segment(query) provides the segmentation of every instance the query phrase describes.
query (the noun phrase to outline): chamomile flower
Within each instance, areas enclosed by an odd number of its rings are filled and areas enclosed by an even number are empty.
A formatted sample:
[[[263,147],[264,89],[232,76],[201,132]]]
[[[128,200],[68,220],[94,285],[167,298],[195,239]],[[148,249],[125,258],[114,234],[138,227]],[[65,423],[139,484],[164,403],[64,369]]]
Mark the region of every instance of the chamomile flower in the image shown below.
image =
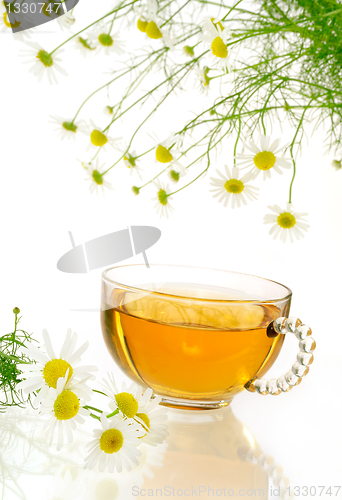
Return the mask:
[[[48,414],[49,418],[44,426],[44,429],[49,440],[49,446],[51,446],[54,436],[55,430],[57,429],[58,440],[57,443],[57,451],[61,449],[64,443],[66,434],[68,444],[73,442],[73,432],[76,428],[77,423],[83,424],[85,421],[83,417],[89,415],[89,411],[83,408],[88,400],[92,399],[90,395],[91,391],[82,381],[77,383],[73,379],[73,375],[70,379],[70,368],[68,368],[64,377],[58,378],[56,388],[50,387],[47,394],[42,402],[41,407],[42,413]]]
[[[270,235],[273,235],[273,239],[275,239],[279,236],[280,240],[285,243],[288,237],[292,243],[294,240],[294,236],[297,240],[305,236],[303,231],[307,231],[310,226],[309,225],[304,217],[308,215],[307,213],[298,213],[293,210],[292,204],[287,203],[285,209],[282,209],[277,205],[267,207],[274,213],[272,214],[266,214],[264,217],[264,224],[273,224],[269,232]]]
[[[168,169],[167,173],[169,178],[171,182],[176,183],[180,180],[180,178],[185,176],[187,172],[188,171],[184,168],[180,169],[176,166],[178,165],[173,165]]]
[[[92,52],[96,50],[96,48],[93,43],[92,41],[87,38],[83,38],[82,36],[78,36],[75,40],[75,46],[78,51],[85,57],[89,56]]]
[[[280,174],[283,174],[281,168],[290,168],[291,166],[290,160],[278,155],[284,147],[280,147],[280,139],[277,139],[271,143],[271,137],[262,135],[260,139],[260,148],[252,141],[243,145],[253,154],[246,155],[244,154],[237,155],[237,165],[243,169],[252,166],[251,175],[254,180],[263,170],[263,179],[265,180],[271,177],[271,169]]]
[[[158,4],[156,0],[147,0],[147,7],[140,14],[137,21],[137,29],[147,35],[151,39],[157,40],[162,38],[166,45],[173,48],[173,42],[166,32],[161,29],[162,20],[157,17],[158,8]]]
[[[139,402],[142,396],[142,388],[133,382],[128,387],[124,381],[119,387],[116,383],[113,374],[107,373],[107,379],[103,379],[103,391],[110,399],[109,407],[113,410],[119,409],[119,410],[125,418],[132,419],[136,414],[139,407]]]
[[[115,138],[110,136],[106,130],[102,130],[101,127],[97,126],[91,119],[90,121],[90,125],[87,126],[87,132],[90,138],[90,142],[87,149],[94,148],[103,148],[106,152],[106,146],[109,145],[115,149],[119,151],[119,145],[121,138],[120,136]]]
[[[23,51],[25,56],[29,56],[29,60],[26,61],[26,63],[30,63],[34,62],[33,66],[28,70],[38,78],[38,82],[42,80],[45,74],[46,74],[48,80],[51,84],[58,83],[57,78],[55,73],[56,71],[65,76],[67,76],[66,71],[58,64],[61,59],[54,54],[49,53],[43,49],[40,45],[34,42],[25,42],[32,47],[32,50]]]
[[[98,158],[97,157],[94,161],[87,164],[83,164],[89,177],[85,180],[90,180],[91,182],[89,189],[92,194],[94,192],[98,193],[100,189],[104,195],[104,188],[113,189],[112,185],[105,179],[105,170],[104,165],[100,166]]]
[[[76,139],[76,133],[79,132],[86,134],[86,128],[82,121],[77,123],[77,125],[74,121],[66,119],[57,115],[51,118],[53,123],[59,126],[56,129],[58,136],[62,139]]]
[[[139,398],[139,405],[138,410],[134,418],[134,420],[142,426],[145,434],[139,439],[147,444],[152,446],[156,446],[163,443],[168,434],[167,427],[167,408],[158,406],[162,399],[159,395],[152,399],[153,391],[149,388],[145,391],[143,396]]]
[[[209,91],[210,79],[208,76],[210,69],[206,66],[202,68],[197,68],[195,69],[196,81],[198,85],[199,89],[201,93],[207,96]]]
[[[213,198],[219,197],[218,201],[223,203],[225,208],[231,201],[231,208],[240,207],[242,204],[247,205],[247,198],[252,201],[257,199],[258,188],[247,184],[251,177],[249,173],[241,178],[240,177],[239,167],[233,167],[231,172],[227,165],[225,165],[225,176],[218,169],[216,172],[220,178],[210,178],[212,186],[215,186],[210,191],[215,193]]]
[[[175,165],[179,171],[184,175],[187,173],[184,167],[180,162],[179,159],[182,155],[177,146],[184,138],[171,134],[168,138],[163,141],[159,141],[157,137],[154,139],[156,144],[155,155],[155,161],[160,164],[168,165],[172,169]]]
[[[69,378],[73,377],[75,381],[85,377],[92,377],[90,372],[97,371],[96,366],[78,366],[84,353],[88,347],[89,342],[85,342],[82,346],[75,350],[77,342],[77,334],[68,329],[66,337],[60,352],[59,356],[56,355],[52,346],[51,340],[47,330],[43,330],[43,336],[46,350],[46,354],[40,349],[32,345],[25,349],[25,354],[35,361],[37,364],[18,364],[18,368],[23,372],[22,376],[26,379],[21,381],[16,387],[22,390],[26,393],[33,393],[39,390],[39,394],[34,401],[35,405],[39,404],[46,396],[50,388],[56,389],[58,379],[65,376],[68,370]]]
[[[127,388],[124,381],[119,389],[115,382],[113,375],[108,374],[108,380],[104,380],[104,391],[110,399],[109,407],[113,411],[118,409],[125,418],[131,419],[140,424],[143,430],[143,434],[141,440],[153,446],[163,443],[167,434],[167,423],[166,408],[158,406],[162,398],[159,396],[152,398],[153,392],[151,388],[146,389],[144,393],[142,387],[132,382]]]
[[[106,105],[103,109],[103,110],[105,114],[106,115],[112,118],[113,118],[113,114],[114,108],[113,106]]]
[[[158,180],[153,183],[157,190],[157,196],[151,199],[152,201],[156,201],[155,206],[157,212],[161,217],[165,216],[167,219],[174,209],[173,208],[170,203],[170,194],[171,192],[168,185],[163,184]]]
[[[123,160],[125,167],[129,169],[131,175],[136,172],[141,180],[141,173],[143,170],[139,165],[138,156],[136,151],[132,150],[127,152],[127,146],[123,146],[119,148],[118,149],[121,155],[124,155]]]
[[[137,164],[136,159],[138,158],[134,155],[136,155],[136,151],[133,150],[131,153],[126,153],[123,159],[124,165],[128,168],[130,169],[131,174],[136,171],[141,179],[140,172],[140,168]]]
[[[229,35],[229,31],[225,28],[223,26],[219,19],[207,19],[203,24],[201,38],[203,42],[210,44],[210,46],[212,57],[211,59],[213,64],[217,66],[219,70],[226,70],[231,71],[231,67],[229,59],[229,52],[227,46],[228,39]]]
[[[183,54],[189,57],[192,57],[192,59],[195,55],[194,48],[195,47],[187,45],[182,48],[183,52]]]
[[[99,473],[107,470],[111,473],[116,469],[119,473],[124,469],[128,471],[132,470],[132,464],[138,465],[138,458],[142,453],[138,450],[140,430],[138,425],[124,418],[119,415],[109,418],[102,412],[101,417],[102,429],[98,429],[94,430],[94,440],[87,445],[89,454],[85,459],[85,469],[92,469],[97,466]]]
[[[68,30],[75,24],[76,20],[74,16],[69,12],[67,13],[62,15],[57,18],[57,21],[63,31],[66,29]]]
[[[113,52],[119,55],[125,54],[125,45],[120,39],[117,33],[108,33],[109,29],[109,25],[103,23],[96,26],[96,30],[92,33],[91,37],[95,43],[96,40],[98,50],[103,52],[107,55],[111,55]]]
[[[337,170],[341,170],[342,166],[342,160],[339,161],[335,159],[336,160],[333,160],[331,165]]]

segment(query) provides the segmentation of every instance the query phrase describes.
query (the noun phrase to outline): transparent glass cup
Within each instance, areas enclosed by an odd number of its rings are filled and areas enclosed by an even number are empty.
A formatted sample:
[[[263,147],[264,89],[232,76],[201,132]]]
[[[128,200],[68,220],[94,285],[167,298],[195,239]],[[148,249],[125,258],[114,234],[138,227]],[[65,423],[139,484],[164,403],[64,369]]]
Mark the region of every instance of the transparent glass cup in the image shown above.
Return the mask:
[[[277,358],[285,338],[284,322],[289,314],[292,293],[289,288],[273,281],[249,275],[228,271],[168,265],[152,265],[148,268],[143,265],[113,267],[102,274],[101,319],[102,331],[107,348],[121,370],[131,379],[144,387],[150,387],[158,395],[163,396],[163,404],[179,408],[211,409],[228,405],[235,395],[247,388],[262,393],[262,387],[256,383],[269,369]],[[272,381],[275,388],[271,394],[277,394],[286,390]],[[295,317],[294,322],[294,327],[302,324]]]

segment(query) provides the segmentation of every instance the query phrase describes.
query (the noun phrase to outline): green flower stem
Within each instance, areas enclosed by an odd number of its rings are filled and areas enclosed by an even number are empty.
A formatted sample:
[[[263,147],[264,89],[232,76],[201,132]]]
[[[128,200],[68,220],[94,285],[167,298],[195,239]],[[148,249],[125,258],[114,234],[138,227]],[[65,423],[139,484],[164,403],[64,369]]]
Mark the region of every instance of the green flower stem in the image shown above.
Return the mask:
[[[163,23],[160,27],[161,29],[164,26],[173,18],[191,1],[189,0],[188,0],[185,2],[186,3],[182,5],[169,19]]]
[[[117,117],[111,121],[103,131],[104,132],[108,130],[112,124],[120,118],[126,113],[139,103],[145,99],[150,95],[151,95],[157,90],[167,83],[179,73],[185,69],[188,67],[186,66],[192,65],[196,62],[207,53],[208,53],[208,50],[204,52],[199,56],[184,64],[180,69],[164,80],[162,82],[146,93],[140,98],[137,100]],[[175,88],[175,85],[172,87]]]
[[[119,413],[119,409],[114,410],[112,413],[111,413],[107,415],[107,418],[111,418],[113,416],[117,415]]]
[[[150,180],[140,187],[138,189],[140,190],[150,184],[156,179],[163,173],[168,170],[169,166],[167,166],[162,170],[155,176]],[[210,130],[208,133],[193,145],[183,152],[182,156],[188,154],[186,153],[192,149],[192,148],[197,146],[201,142],[212,132]],[[195,162],[199,160],[197,159],[196,159]],[[190,163],[189,167],[191,165]]]
[[[232,7],[230,9],[226,15],[221,19],[221,22],[225,21],[225,20],[230,14],[233,10],[236,10],[236,7],[244,0],[238,0],[238,2]]]
[[[148,60],[150,56],[147,56],[144,60],[138,63],[131,68],[128,69],[118,76],[112,79],[111,80],[94,91],[85,99],[77,111],[71,123],[73,124],[81,110],[88,101],[97,93],[103,89],[107,87],[120,78],[126,75],[135,69]],[[154,52],[157,53],[161,51],[165,51],[165,48],[161,49],[158,50]]]
[[[107,17],[120,10],[134,4],[135,0],[123,6],[113,10],[100,18],[75,34],[70,37],[48,54],[50,55],[50,56],[60,48],[77,36]]]
[[[292,203],[292,190],[293,184],[296,174],[296,164],[293,153],[293,148],[298,134],[301,128],[304,118],[304,116],[308,108],[311,103],[311,101],[310,101],[303,111],[293,139],[290,145],[290,152],[293,165],[293,174],[290,185],[289,192],[289,203]]]
[[[140,124],[132,135],[125,153],[121,157],[118,161],[120,161],[129,150],[135,136],[146,121],[150,118],[172,92],[174,89],[187,74],[191,69],[191,67],[197,62],[198,57],[187,63],[179,70],[172,75],[172,77],[176,76],[180,72],[187,68],[187,70],[171,88],[171,91],[167,92],[163,98],[157,105],[147,116]],[[119,118],[147,96],[170,80],[170,76],[158,85],[151,91],[150,91],[143,96],[134,103],[123,112],[119,115],[117,119]],[[110,170],[112,169],[114,165],[118,163],[117,161],[116,163],[107,169],[102,175],[106,174]],[[112,123],[105,129],[106,130]]]
[[[192,184],[197,180],[204,174],[205,174],[209,167],[209,163],[206,168],[194,179],[190,182],[184,186],[173,192],[168,195],[169,196],[173,195],[181,191]],[[210,149],[209,149],[193,162],[194,163],[198,161],[201,158],[207,155],[208,155],[209,150],[213,149],[222,139],[224,136],[228,134],[228,131],[227,131],[222,138],[221,138],[215,143],[211,146],[210,145]]]

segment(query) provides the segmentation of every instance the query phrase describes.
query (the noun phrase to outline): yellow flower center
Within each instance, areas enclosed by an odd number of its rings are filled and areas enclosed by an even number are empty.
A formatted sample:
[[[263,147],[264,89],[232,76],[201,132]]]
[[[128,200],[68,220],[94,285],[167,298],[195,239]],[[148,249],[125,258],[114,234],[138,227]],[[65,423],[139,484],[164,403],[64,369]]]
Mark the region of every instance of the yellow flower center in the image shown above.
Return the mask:
[[[101,450],[108,454],[112,454],[118,452],[121,448],[123,444],[124,440],[122,432],[117,429],[110,429],[103,432],[100,438],[100,446]]]
[[[68,420],[76,416],[79,410],[79,400],[75,393],[71,391],[67,390],[63,390],[61,394],[57,396],[56,400],[54,404],[54,411],[55,417],[59,420]]]
[[[137,26],[138,30],[142,32],[146,32],[147,27],[148,25],[148,21],[145,20],[145,21],[140,18],[139,18],[137,22]]]
[[[223,41],[221,37],[216,37],[213,41],[211,45],[212,53],[217,57],[222,58],[226,58],[228,54],[228,50],[227,47]]]
[[[57,382],[60,377],[64,377],[66,373],[67,369],[69,369],[68,378],[68,382],[73,374],[73,370],[70,364],[66,361],[62,359],[55,359],[46,363],[46,364],[43,370],[43,377],[46,383],[50,387],[57,388]]]
[[[261,170],[265,171],[270,169],[275,165],[276,159],[275,155],[271,152],[267,151],[263,151],[258,153],[257,153],[254,158],[254,163],[257,168]]]
[[[107,137],[101,132],[98,130],[93,130],[91,134],[90,139],[93,145],[100,147],[104,146],[108,141]]]
[[[242,192],[244,189],[244,185],[242,181],[235,179],[230,179],[229,181],[228,179],[224,185],[224,186],[227,192],[234,194],[238,194]]]
[[[162,34],[158,27],[154,21],[152,21],[148,23],[146,27],[146,31],[145,31],[148,37],[152,39],[158,39],[162,38]]]
[[[126,392],[118,393],[115,397],[116,402],[119,409],[127,418],[133,418],[136,414],[138,410],[138,403],[135,397],[131,394]]]
[[[144,430],[148,431],[150,428],[150,420],[147,414],[143,413],[138,413],[135,415],[141,419],[139,420],[142,420],[144,424],[143,426]]]
[[[294,227],[296,223],[296,219],[292,214],[288,212],[283,212],[285,213],[281,213],[277,218],[277,222],[280,227],[288,229]]]
[[[159,145],[156,150],[156,158],[158,162],[164,163],[168,163],[172,161],[173,160],[173,156],[172,155],[168,149],[161,145]]]

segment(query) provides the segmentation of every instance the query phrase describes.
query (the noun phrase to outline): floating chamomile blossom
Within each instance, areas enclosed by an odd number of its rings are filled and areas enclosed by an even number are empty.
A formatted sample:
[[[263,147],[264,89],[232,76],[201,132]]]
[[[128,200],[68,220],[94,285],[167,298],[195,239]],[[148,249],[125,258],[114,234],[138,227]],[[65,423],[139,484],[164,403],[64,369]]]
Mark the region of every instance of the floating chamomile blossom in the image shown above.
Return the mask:
[[[87,132],[86,128],[83,122],[77,122],[77,125],[73,120],[69,120],[62,117],[56,115],[56,116],[52,117],[52,123],[53,123],[59,126],[56,129],[61,139],[76,139],[76,133],[79,132],[84,134],[88,133]]]
[[[83,38],[82,36],[78,36],[75,40],[75,45],[76,49],[80,51],[81,54],[85,57],[89,56],[96,48],[91,41],[87,38]]]
[[[342,160],[338,161],[339,160],[333,160],[331,165],[337,170],[341,170],[342,166]]]
[[[92,33],[91,37],[94,42],[96,42],[98,50],[103,52],[107,55],[111,55],[113,52],[119,55],[125,54],[125,44],[122,42],[117,33],[109,33],[110,25],[107,25],[104,23],[96,26],[96,30]]]
[[[30,56],[26,63],[30,63],[34,62],[33,66],[30,68],[29,72],[33,73],[38,79],[38,82],[42,80],[45,74],[51,84],[58,83],[55,73],[56,71],[65,76],[67,76],[67,72],[58,64],[61,59],[54,54],[50,53],[46,51],[38,44],[34,42],[27,42],[25,43],[33,48],[22,52],[25,57]]]
[[[89,454],[85,459],[85,469],[92,469],[97,466],[99,473],[107,470],[111,473],[116,469],[119,473],[124,469],[128,471],[132,470],[132,464],[138,465],[138,457],[142,454],[138,449],[141,432],[138,425],[119,415],[109,418],[102,412],[101,417],[102,429],[98,429],[94,430],[94,440],[87,445]]]
[[[155,206],[157,212],[161,217],[164,216],[168,218],[170,213],[174,210],[170,203],[170,194],[171,192],[168,186],[161,183],[161,182],[157,180],[153,183],[157,190],[157,196],[151,199],[152,201],[156,201]]]
[[[44,429],[49,440],[49,447],[52,443],[56,427],[58,436],[57,447],[58,452],[64,444],[64,435],[65,433],[69,444],[73,441],[73,432],[76,428],[76,423],[83,424],[85,421],[83,417],[89,415],[89,411],[82,407],[91,399],[91,389],[85,385],[84,381],[74,382],[74,377],[70,378],[70,369],[68,368],[64,377],[58,378],[56,388],[50,387],[47,394],[42,402],[41,407],[42,413],[51,416],[44,426]]]
[[[233,167],[231,171],[229,169],[227,165],[225,165],[225,176],[218,170],[215,171],[219,176],[219,178],[210,178],[212,186],[215,186],[210,191],[215,193],[213,198],[219,197],[218,201],[223,203],[225,208],[231,201],[231,208],[240,207],[242,204],[247,205],[247,198],[252,201],[257,199],[258,188],[247,184],[251,178],[250,174],[247,174],[240,179],[239,167]]]
[[[34,405],[38,404],[45,398],[50,388],[56,389],[58,379],[65,376],[68,370],[69,378],[73,377],[75,381],[85,377],[92,377],[90,372],[97,371],[96,366],[78,366],[84,353],[88,347],[89,342],[85,342],[82,346],[75,350],[77,342],[77,334],[68,329],[66,337],[58,357],[53,349],[50,337],[47,331],[44,328],[43,332],[46,354],[40,349],[32,345],[25,349],[24,353],[36,362],[36,364],[18,364],[18,368],[23,372],[22,377],[26,379],[21,381],[16,387],[22,390],[26,393],[34,393],[40,390],[34,401]]]
[[[68,30],[75,24],[76,20],[74,16],[69,12],[67,13],[62,15],[57,18],[57,21],[63,31],[66,29]]]
[[[212,63],[218,67],[218,69],[231,71],[231,67],[229,59],[229,54],[227,46],[229,31],[223,27],[222,23],[217,19],[212,18],[205,21],[204,20],[201,37],[201,41],[210,44],[210,46],[212,57]]]
[[[103,130],[99,127],[90,119],[90,125],[87,126],[87,132],[90,138],[90,142],[87,149],[93,148],[103,148],[105,151],[108,144],[118,151],[120,147],[119,144],[121,137],[114,138],[109,136],[107,131]]]
[[[292,204],[287,203],[286,208],[282,209],[277,205],[267,207],[275,213],[271,214],[266,214],[264,217],[264,224],[273,224],[269,232],[270,235],[273,235],[273,239],[275,239],[279,236],[280,240],[285,243],[288,237],[292,243],[294,241],[294,237],[298,240],[305,236],[303,231],[307,231],[310,226],[309,225],[304,217],[308,215],[307,213],[298,213],[293,210]]]
[[[97,157],[94,161],[87,164],[82,163],[89,177],[85,180],[90,180],[91,182],[89,189],[91,193],[95,192],[98,193],[100,189],[104,195],[104,188],[113,189],[112,185],[104,178],[106,174],[105,175],[105,170],[104,165],[100,166],[98,158]]]
[[[138,410],[134,418],[135,421],[141,425],[144,431],[144,435],[139,439],[147,444],[152,446],[156,446],[163,443],[168,435],[167,424],[167,408],[158,406],[162,399],[159,395],[152,399],[153,393],[152,389],[147,388],[142,396],[138,395],[139,405]]]
[[[271,137],[262,135],[260,139],[260,149],[252,140],[248,143],[244,143],[244,146],[253,153],[248,155],[240,154],[236,156],[238,166],[242,169],[249,167],[253,167],[251,171],[252,179],[255,179],[263,170],[263,179],[265,180],[271,177],[271,168],[279,174],[283,174],[281,168],[290,168],[291,166],[290,160],[278,155],[284,147],[279,147],[280,143],[280,139],[277,139],[271,143]]]

